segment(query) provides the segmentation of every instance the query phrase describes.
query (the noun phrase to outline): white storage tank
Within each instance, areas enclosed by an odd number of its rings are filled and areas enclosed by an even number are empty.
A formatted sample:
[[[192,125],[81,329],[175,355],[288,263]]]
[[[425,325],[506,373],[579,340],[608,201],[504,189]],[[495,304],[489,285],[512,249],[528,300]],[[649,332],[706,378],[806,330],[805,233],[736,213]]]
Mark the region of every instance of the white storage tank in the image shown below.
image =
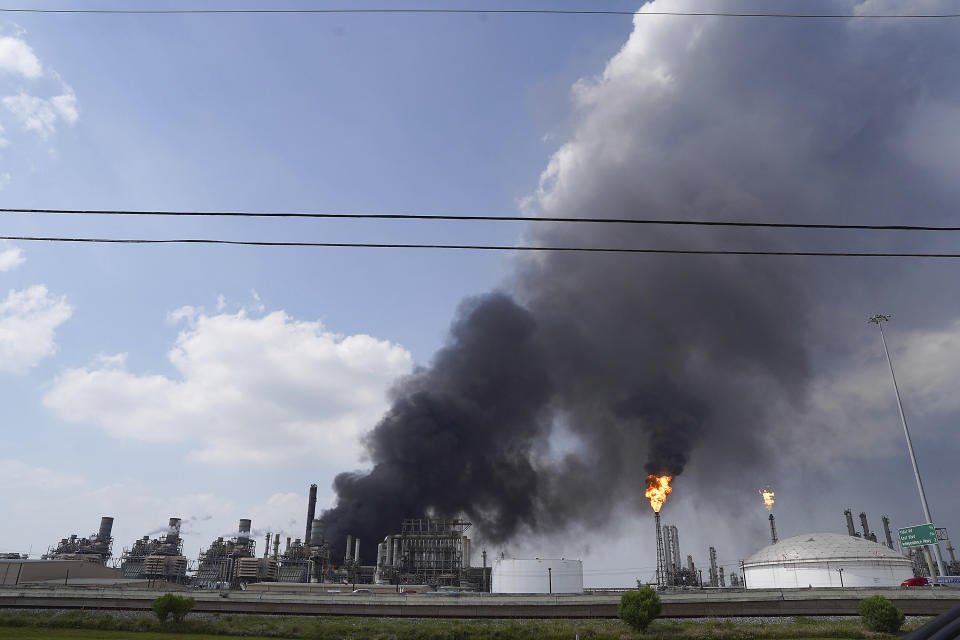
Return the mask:
[[[873,541],[847,535],[828,533],[811,533],[781,540],[760,550],[745,561],[743,566],[747,589],[778,588],[899,586],[902,581],[913,576],[911,561],[899,553]]]
[[[583,576],[582,561],[565,559],[547,559],[537,558],[531,559],[509,558],[500,557],[495,559],[492,568],[491,591],[495,593],[526,593],[583,594]]]

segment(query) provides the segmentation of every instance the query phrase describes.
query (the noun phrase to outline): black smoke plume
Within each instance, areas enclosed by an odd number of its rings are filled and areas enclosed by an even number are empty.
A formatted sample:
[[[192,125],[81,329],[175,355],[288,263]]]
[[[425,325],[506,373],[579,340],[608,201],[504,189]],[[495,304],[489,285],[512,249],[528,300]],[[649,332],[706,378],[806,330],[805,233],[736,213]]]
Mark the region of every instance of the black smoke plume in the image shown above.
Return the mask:
[[[337,506],[323,514],[332,541],[351,533],[372,541],[397,530],[403,517],[465,514],[490,542],[582,522],[605,522],[615,511],[649,510],[642,493],[647,473],[681,475],[673,501],[689,486],[701,495],[719,491],[718,471],[733,475],[776,462],[797,416],[803,415],[814,367],[809,344],[835,345],[838,314],[853,315],[861,332],[879,277],[911,282],[891,264],[749,257],[641,256],[553,253],[521,257],[504,292],[467,301],[451,328],[449,341],[427,369],[414,373],[396,388],[392,408],[367,438],[373,471],[337,476]],[[553,157],[530,204],[533,214],[560,217],[784,221],[894,221],[922,201],[930,221],[948,215],[956,178],[934,159],[957,157],[956,145],[929,131],[949,130],[960,101],[951,61],[960,60],[958,40],[943,27],[900,21],[769,22],[647,18],[635,19],[634,34],[598,79],[577,85],[577,120],[571,138]],[[552,223],[531,225],[524,243],[566,246],[757,249],[836,249],[835,235],[641,226]],[[886,238],[847,235],[845,248],[883,250]],[[687,4],[655,3],[663,9]]]

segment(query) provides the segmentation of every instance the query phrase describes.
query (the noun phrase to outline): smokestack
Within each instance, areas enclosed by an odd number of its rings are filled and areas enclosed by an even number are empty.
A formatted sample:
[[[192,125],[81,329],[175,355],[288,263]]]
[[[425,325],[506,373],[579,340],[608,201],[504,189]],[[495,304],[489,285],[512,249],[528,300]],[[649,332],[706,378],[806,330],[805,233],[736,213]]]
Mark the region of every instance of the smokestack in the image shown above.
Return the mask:
[[[309,490],[308,505],[306,523],[306,529],[304,541],[304,544],[310,546],[312,539],[312,529],[315,513],[317,498],[317,484],[311,484]]]
[[[776,530],[775,523],[774,514],[770,513],[769,516],[770,528],[772,544],[776,544],[778,542],[778,538]]]
[[[266,534],[263,557],[265,558],[269,557],[271,540],[272,540],[272,532],[267,532]]]
[[[719,586],[721,587],[725,587],[725,582],[724,569],[721,565],[721,567],[719,567]]]
[[[310,545],[318,546],[322,544],[324,540],[324,533],[323,522],[319,519],[315,519],[312,521],[309,542]]]
[[[349,562],[352,558],[352,550],[353,540],[352,535],[348,534],[347,536],[345,558],[344,563]]]
[[[860,537],[860,534],[856,530],[854,523],[852,514],[852,510],[848,508],[844,512],[847,527],[848,531],[848,535],[852,537]]]
[[[667,581],[665,557],[662,530],[659,511],[655,511],[656,551],[657,563],[656,576],[657,584],[661,586],[665,586]]]
[[[353,558],[355,562],[359,563],[360,558],[359,554],[360,544],[360,540],[358,537],[355,541],[354,554],[354,558]]]
[[[181,526],[181,518],[171,517],[168,521],[168,531],[167,538],[172,539],[179,538]]]
[[[710,586],[715,587],[719,586],[716,548],[711,546],[709,549],[709,553],[710,565],[709,574]]]
[[[894,549],[894,545],[891,532],[890,525],[890,520],[886,515],[882,515],[882,523],[885,539],[886,546],[891,549]]]
[[[462,547],[462,568],[470,568],[470,540],[467,536],[463,536]]]
[[[239,539],[249,539],[249,534],[251,530],[251,519],[239,519],[238,536]]]
[[[687,558],[687,567],[689,571],[693,574],[695,573],[695,565],[693,560],[692,555],[688,555]]]
[[[861,512],[859,515],[863,531],[863,535],[864,539],[871,540],[876,542],[876,536],[870,532],[865,512]]]
[[[289,551],[291,544],[291,537],[287,536],[286,539],[285,551]]]
[[[112,527],[114,519],[113,517],[108,517],[104,516],[101,519],[99,530],[97,536],[99,541],[106,542],[110,540],[112,532]]]
[[[275,534],[273,542],[273,557],[276,558],[279,556],[280,534]]]

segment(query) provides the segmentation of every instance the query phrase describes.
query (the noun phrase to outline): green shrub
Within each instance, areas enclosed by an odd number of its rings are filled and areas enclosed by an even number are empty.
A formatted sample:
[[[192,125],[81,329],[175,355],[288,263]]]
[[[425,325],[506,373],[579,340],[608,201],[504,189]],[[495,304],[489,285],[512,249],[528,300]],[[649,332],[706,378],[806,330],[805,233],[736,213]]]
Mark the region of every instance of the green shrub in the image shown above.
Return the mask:
[[[152,608],[157,617],[161,622],[165,622],[169,616],[178,622],[182,622],[185,616],[191,611],[195,604],[194,598],[190,597],[185,597],[168,593],[155,599],[152,604]]]
[[[905,616],[895,605],[884,597],[879,595],[874,595],[861,601],[858,607],[858,612],[866,628],[872,631],[879,632],[893,633],[898,632],[904,621]]]
[[[618,617],[638,631],[643,632],[661,612],[661,603],[659,597],[654,589],[645,586],[635,590],[625,592],[622,596],[618,608]]]

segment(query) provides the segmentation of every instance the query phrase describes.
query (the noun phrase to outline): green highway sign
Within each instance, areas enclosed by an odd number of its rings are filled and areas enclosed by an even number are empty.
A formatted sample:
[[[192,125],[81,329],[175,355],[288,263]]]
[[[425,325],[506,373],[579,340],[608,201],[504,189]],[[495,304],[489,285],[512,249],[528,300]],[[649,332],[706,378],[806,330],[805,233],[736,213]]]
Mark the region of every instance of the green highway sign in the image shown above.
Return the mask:
[[[937,538],[935,528],[932,523],[928,523],[909,527],[897,529],[900,541],[902,547],[911,547],[937,544]]]

